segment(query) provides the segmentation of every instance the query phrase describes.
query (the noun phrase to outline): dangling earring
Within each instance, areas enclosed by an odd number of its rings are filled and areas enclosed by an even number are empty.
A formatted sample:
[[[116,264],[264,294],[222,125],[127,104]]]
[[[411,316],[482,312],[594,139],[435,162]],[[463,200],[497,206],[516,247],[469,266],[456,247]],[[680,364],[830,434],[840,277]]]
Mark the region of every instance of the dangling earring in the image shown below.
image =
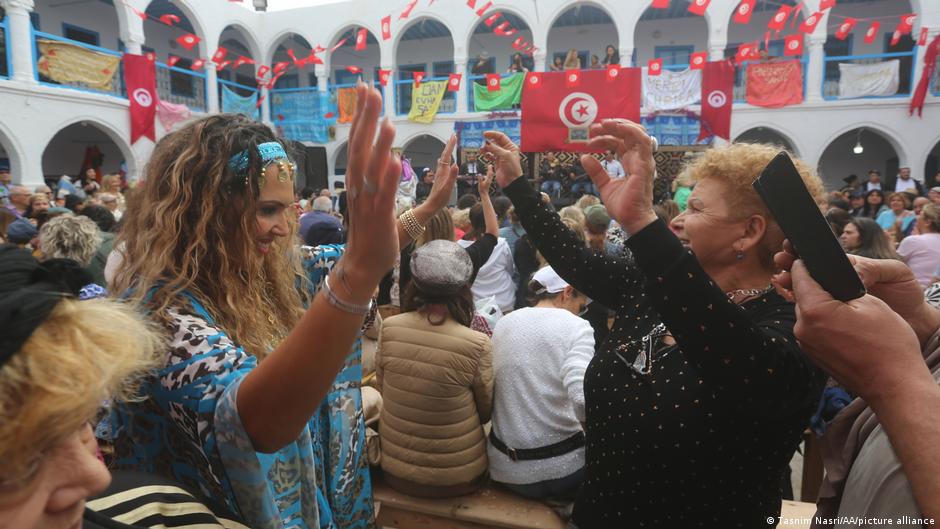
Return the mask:
[[[740,261],[741,259],[742,261],[744,257],[744,253],[740,250],[736,252],[736,259]]]

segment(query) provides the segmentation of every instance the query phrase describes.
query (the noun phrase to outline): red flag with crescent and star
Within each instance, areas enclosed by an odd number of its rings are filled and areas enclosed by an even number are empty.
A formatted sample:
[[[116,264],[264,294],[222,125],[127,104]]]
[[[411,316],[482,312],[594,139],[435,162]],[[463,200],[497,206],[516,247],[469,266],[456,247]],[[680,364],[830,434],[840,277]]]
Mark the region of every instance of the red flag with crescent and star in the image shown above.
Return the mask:
[[[155,63],[143,55],[136,55],[124,53],[123,57],[124,77],[129,103],[131,127],[131,136],[130,141],[133,145],[139,138],[146,137],[155,142],[156,132],[155,123],[157,98],[156,93],[156,76]]]
[[[735,68],[729,59],[724,61],[707,62],[704,66],[702,76],[702,87],[701,128],[699,137],[700,141],[710,136],[716,136],[730,140],[731,124],[731,117],[735,76]]]
[[[578,86],[571,86],[568,77],[571,72],[540,72],[528,75],[523,90],[522,100],[521,147],[524,152],[565,151],[588,152],[589,128],[591,124],[610,118],[623,118],[640,122],[641,90],[641,68],[621,68],[612,81],[607,70],[581,70]]]

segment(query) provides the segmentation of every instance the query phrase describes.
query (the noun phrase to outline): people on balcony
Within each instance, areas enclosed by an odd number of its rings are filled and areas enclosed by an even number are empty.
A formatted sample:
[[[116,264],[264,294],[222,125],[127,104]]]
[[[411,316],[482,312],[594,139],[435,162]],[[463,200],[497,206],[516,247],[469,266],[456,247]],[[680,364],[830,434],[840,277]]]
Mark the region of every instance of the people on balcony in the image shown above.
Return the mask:
[[[614,45],[608,45],[605,50],[605,56],[601,63],[605,67],[613,65],[620,66],[620,57],[619,52]]]
[[[512,62],[507,70],[507,73],[528,73],[529,69],[525,66],[523,62],[523,58],[521,53],[515,53],[512,58]]]
[[[550,70],[554,72],[560,72],[564,71],[564,59],[560,56],[555,56],[551,65],[550,66]]]
[[[582,65],[576,49],[572,48],[567,52],[564,62],[563,67],[566,70],[577,69],[581,69]]]

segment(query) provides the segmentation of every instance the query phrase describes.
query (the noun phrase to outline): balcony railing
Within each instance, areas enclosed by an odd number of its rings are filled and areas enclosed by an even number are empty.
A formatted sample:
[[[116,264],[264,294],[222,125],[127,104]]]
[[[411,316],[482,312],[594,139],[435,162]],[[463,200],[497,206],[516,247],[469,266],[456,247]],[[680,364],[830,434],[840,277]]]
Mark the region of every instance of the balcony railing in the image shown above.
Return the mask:
[[[222,112],[238,111],[238,109],[225,108],[223,91],[226,87],[233,92],[239,97],[246,98],[256,97],[254,102],[257,103],[257,96],[260,97],[260,91],[258,88],[222,79],[217,79],[218,85],[218,92],[221,103]],[[256,105],[254,109],[244,109],[243,113],[257,120],[260,120],[260,106]]]
[[[822,92],[824,99],[829,100],[840,99],[840,70],[837,64],[872,64],[888,60],[897,59],[903,62],[899,71],[899,88],[896,94],[881,96],[864,96],[859,99],[909,98],[916,78],[916,48],[908,52],[902,52],[864,55],[833,56],[824,58]],[[909,68],[904,63],[904,58],[909,58]]]
[[[759,61],[744,61],[736,65],[736,73],[734,91],[734,103],[747,104],[747,70],[751,64],[758,64],[766,61],[761,60]],[[807,92],[808,70],[808,56],[804,55],[798,59],[801,64],[803,83],[803,100],[805,101]],[[777,60],[785,61],[797,59],[795,57],[782,57]]]
[[[169,103],[184,104],[191,110],[197,112],[207,112],[208,108],[207,101],[207,78],[206,74],[176,67],[172,67],[160,62],[156,62],[156,71],[157,91],[160,99]]]
[[[11,75],[12,68],[11,63],[12,59],[11,54],[11,48],[9,40],[9,17],[4,17],[2,21],[0,21],[0,46],[3,46],[0,50],[0,79],[8,79]]]
[[[394,82],[396,91],[396,114],[400,116],[406,116],[410,113],[412,104],[412,95],[414,87],[414,81],[411,79],[397,80]],[[458,93],[447,90],[444,95],[439,108],[437,114],[452,114],[456,113],[456,94]],[[421,82],[448,81],[450,77],[434,77],[432,78],[426,78]]]
[[[33,46],[33,57],[36,68],[36,79],[40,84],[52,86],[62,86],[74,89],[93,93],[110,95],[115,97],[126,98],[126,94],[123,77],[121,61],[122,53],[117,51],[38,31],[31,27]],[[118,58],[117,65],[110,74],[112,78],[110,90],[103,90],[89,85],[80,81],[57,81],[40,73],[39,65],[40,53],[40,40],[63,43],[82,48],[90,53]]]

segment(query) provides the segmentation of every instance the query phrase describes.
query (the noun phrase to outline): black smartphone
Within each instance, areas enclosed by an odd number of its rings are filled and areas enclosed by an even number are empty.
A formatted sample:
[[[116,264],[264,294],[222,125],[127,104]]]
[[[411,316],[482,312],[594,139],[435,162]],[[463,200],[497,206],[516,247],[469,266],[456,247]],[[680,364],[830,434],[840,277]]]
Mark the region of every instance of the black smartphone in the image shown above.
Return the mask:
[[[834,298],[844,302],[861,297],[866,293],[865,288],[828,223],[804,183],[788,154],[782,151],[767,166],[754,182],[753,186],[770,210],[788,239],[804,262],[812,277]]]

